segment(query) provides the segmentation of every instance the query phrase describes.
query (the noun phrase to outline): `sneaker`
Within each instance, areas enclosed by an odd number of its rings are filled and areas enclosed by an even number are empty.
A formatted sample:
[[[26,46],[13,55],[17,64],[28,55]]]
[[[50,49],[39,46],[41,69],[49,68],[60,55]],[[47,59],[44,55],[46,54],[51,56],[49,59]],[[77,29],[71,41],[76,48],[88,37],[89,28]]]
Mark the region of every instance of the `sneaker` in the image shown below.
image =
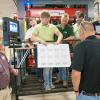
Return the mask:
[[[62,82],[62,80],[58,80],[60,79],[57,80],[53,83],[57,84]]]
[[[52,84],[50,87],[53,89],[56,87]]]
[[[51,90],[52,89],[48,86],[46,86],[45,89],[47,91]]]

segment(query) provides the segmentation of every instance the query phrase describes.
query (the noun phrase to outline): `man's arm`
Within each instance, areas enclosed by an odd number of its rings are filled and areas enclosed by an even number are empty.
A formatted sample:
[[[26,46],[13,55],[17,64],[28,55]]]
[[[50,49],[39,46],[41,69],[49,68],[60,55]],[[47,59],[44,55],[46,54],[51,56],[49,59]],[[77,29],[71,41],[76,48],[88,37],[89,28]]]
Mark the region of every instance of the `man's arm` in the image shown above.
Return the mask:
[[[62,41],[63,37],[63,36],[60,31],[55,31],[55,35],[59,36],[58,37],[57,42],[56,40],[56,44],[58,44]]]
[[[70,26],[69,28],[68,35],[69,33],[69,37],[68,37],[63,40],[75,40],[76,39],[75,36],[74,30],[72,26]]]
[[[39,36],[32,35],[31,40],[31,41],[40,42],[42,44],[47,45],[47,43],[43,40],[38,37]]]
[[[18,70],[10,66],[9,69],[11,73],[17,76],[18,74]]]
[[[79,88],[81,77],[81,72],[78,71],[73,69],[72,72],[72,82],[74,90],[77,96],[78,94],[79,96]]]
[[[70,36],[67,38],[63,40],[75,40],[76,39],[75,36]]]
[[[9,69],[10,73],[14,74],[16,77],[18,74],[18,69],[15,69],[13,65],[11,65],[11,62],[9,62],[5,54],[4,54],[7,62],[8,64]]]

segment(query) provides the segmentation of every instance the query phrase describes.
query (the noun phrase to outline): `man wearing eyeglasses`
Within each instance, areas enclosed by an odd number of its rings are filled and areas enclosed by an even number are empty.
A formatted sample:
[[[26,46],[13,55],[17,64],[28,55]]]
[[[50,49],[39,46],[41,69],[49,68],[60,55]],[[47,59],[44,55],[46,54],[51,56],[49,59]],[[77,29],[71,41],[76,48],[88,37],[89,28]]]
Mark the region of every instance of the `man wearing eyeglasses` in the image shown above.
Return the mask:
[[[82,22],[80,26],[80,39],[82,40],[76,47],[74,52],[75,52],[73,60],[71,65],[72,69],[72,80],[74,91],[76,95],[76,100],[100,100],[100,40],[96,38],[94,28],[92,24],[93,23],[88,22],[84,21],[86,22]]]

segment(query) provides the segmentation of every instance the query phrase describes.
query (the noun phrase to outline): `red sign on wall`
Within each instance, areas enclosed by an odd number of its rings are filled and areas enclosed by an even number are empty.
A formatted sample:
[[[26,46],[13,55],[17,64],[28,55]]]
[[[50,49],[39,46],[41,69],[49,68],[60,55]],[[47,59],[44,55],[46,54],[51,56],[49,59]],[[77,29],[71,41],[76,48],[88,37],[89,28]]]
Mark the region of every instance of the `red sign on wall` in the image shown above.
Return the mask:
[[[70,17],[74,17],[77,10],[78,11],[83,12],[84,14],[85,10],[84,8],[32,8],[30,11],[30,16],[33,17],[38,17],[39,18],[42,10],[48,10],[50,13],[51,17],[59,17],[64,13],[68,13]]]

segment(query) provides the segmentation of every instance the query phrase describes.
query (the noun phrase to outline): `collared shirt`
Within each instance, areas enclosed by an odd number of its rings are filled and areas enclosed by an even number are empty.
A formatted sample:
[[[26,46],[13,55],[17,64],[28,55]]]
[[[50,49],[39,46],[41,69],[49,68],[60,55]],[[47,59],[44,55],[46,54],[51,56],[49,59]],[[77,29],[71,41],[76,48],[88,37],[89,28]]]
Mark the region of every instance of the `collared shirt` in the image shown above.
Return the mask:
[[[9,84],[10,79],[10,75],[9,64],[6,57],[3,53],[0,53],[0,88],[4,88],[8,86]]]
[[[73,27],[74,33],[76,38],[79,39],[80,38],[79,35],[79,28],[80,28],[78,23],[74,24]]]
[[[81,76],[80,85],[79,87],[80,91],[83,90],[90,93],[100,92],[100,40],[96,39],[96,37],[94,36],[89,36],[87,39],[81,42],[76,46],[75,51],[74,57],[71,65],[71,68],[80,72],[81,72]]]
[[[52,24],[44,25],[41,23],[35,26],[33,31],[33,35],[37,36],[43,40],[46,41],[54,41],[54,34],[55,32],[59,32],[59,31],[56,26]]]
[[[66,25],[63,29],[60,24],[58,25],[57,26],[57,27],[62,34],[63,35],[63,39],[65,39],[71,36],[75,36],[74,35],[73,27],[69,25]],[[56,39],[54,40],[57,40],[57,36],[53,37]]]
[[[26,40],[30,38],[31,38],[34,28],[32,27],[30,28],[29,28],[25,34],[25,40]]]

